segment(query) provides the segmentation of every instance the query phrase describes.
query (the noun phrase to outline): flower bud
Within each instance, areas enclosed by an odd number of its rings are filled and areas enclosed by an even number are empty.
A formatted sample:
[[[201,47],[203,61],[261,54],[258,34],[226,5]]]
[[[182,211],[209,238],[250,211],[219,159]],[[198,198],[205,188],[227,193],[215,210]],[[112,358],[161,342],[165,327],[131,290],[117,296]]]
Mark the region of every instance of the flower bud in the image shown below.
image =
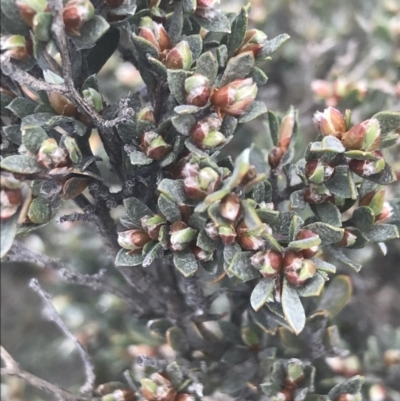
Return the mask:
[[[187,41],[183,40],[183,41],[179,42],[176,46],[169,51],[166,57],[165,62],[165,66],[169,69],[180,69],[189,71],[192,64],[192,53],[190,49],[189,45]]]
[[[155,120],[153,111],[152,107],[148,106],[141,108],[136,115],[136,120],[139,121],[154,123],[155,123]]]
[[[33,20],[36,14],[45,11],[48,7],[46,0],[17,0],[16,3],[19,10],[21,16],[24,21],[29,27],[33,27]]]
[[[204,199],[208,195],[214,192],[221,187],[222,181],[220,175],[214,170],[210,167],[205,167],[199,171],[197,176],[190,176],[184,179],[184,191],[187,196],[192,199]]]
[[[66,5],[63,10],[63,18],[66,30],[69,34],[74,35],[81,36],[79,31],[83,24],[93,18],[95,14],[95,10],[93,5],[90,0],[70,0]]]
[[[308,160],[305,166],[305,172],[307,179],[310,183],[317,184],[321,184],[331,178],[335,171],[334,168],[324,163],[319,160]]]
[[[27,59],[32,56],[33,52],[33,48],[31,40],[21,35],[3,35],[0,39],[0,46],[1,50],[5,56],[13,59],[22,61]]]
[[[220,3],[220,0],[197,0],[197,7],[208,8],[213,8]]]
[[[242,179],[239,185],[241,186],[245,186],[246,185],[256,178],[257,174],[257,170],[254,165],[250,165],[246,174]]]
[[[328,107],[322,112],[317,111],[314,115],[313,121],[322,136],[333,135],[341,140],[342,134],[346,132],[347,128],[346,120],[340,111],[332,107]]]
[[[284,154],[284,152],[281,148],[277,147],[274,147],[268,155],[268,162],[271,168],[274,169],[278,167],[282,158]]]
[[[126,249],[131,250],[137,250],[142,249],[144,245],[146,245],[150,240],[150,236],[144,231],[139,229],[130,230],[118,233],[118,242],[120,246]]]
[[[223,87],[215,91],[211,97],[211,101],[214,106],[221,109],[222,112],[234,116],[238,116],[242,115],[253,102],[257,94],[257,85],[253,81],[251,77],[246,79],[238,79]]]
[[[99,92],[92,88],[89,88],[82,91],[82,92],[84,99],[96,112],[100,112],[103,108],[103,103],[102,98]]]
[[[384,401],[388,399],[388,394],[386,389],[383,385],[379,384],[374,384],[369,388],[368,395],[370,400],[373,401]]]
[[[394,212],[393,208],[388,202],[384,202],[383,207],[381,213],[376,216],[375,219],[375,223],[380,224],[384,223],[392,217]]]
[[[319,241],[319,236],[310,230],[306,229],[301,229],[296,235],[295,239],[298,240],[314,239],[318,239]],[[318,251],[319,247],[318,245],[314,245],[307,249],[304,249],[300,251],[304,258],[310,258],[314,256]]]
[[[167,222],[165,218],[162,215],[156,214],[152,216],[145,216],[140,219],[143,230],[144,229],[151,239],[156,240],[158,240],[161,226],[166,224]]]
[[[205,231],[206,233],[211,239],[216,240],[219,238],[219,234],[218,229],[216,225],[213,221],[211,221],[207,223],[205,227]]]
[[[264,45],[267,39],[267,35],[263,32],[257,29],[249,29],[246,33],[243,43],[239,49],[235,54],[239,54],[244,52],[249,51],[253,53],[254,57],[257,57]]]
[[[221,214],[224,218],[233,222],[235,222],[239,216],[241,207],[240,199],[236,194],[232,193],[226,195],[221,201],[219,208],[219,210]]]
[[[13,216],[18,210],[22,203],[23,199],[22,193],[20,188],[8,188],[2,185],[0,192],[0,206],[1,204],[0,213],[0,219],[2,220],[7,219]]]
[[[352,233],[351,229],[345,229],[344,232],[343,237],[340,241],[336,243],[336,246],[341,247],[349,247],[355,244],[357,237],[356,235]]]
[[[219,236],[224,244],[226,245],[230,245],[234,243],[236,239],[237,235],[236,231],[235,231],[234,227],[233,227],[229,225],[221,225],[219,226],[218,227],[218,232]]]
[[[189,243],[195,239],[197,232],[182,221],[177,221],[172,224],[170,228],[170,244],[171,250],[176,251],[181,251],[188,247]]]
[[[362,177],[368,177],[372,175],[377,174],[384,170],[385,166],[385,161],[381,152],[379,151],[372,152],[375,156],[375,160],[360,160],[354,159],[350,160],[349,164],[349,168],[356,174]]]
[[[221,126],[222,121],[216,115],[212,115],[198,122],[197,122],[191,131],[190,136],[194,143],[201,149],[210,149],[220,145],[226,142],[225,136],[220,132],[218,130]]]
[[[316,271],[316,266],[311,260],[307,259],[303,259],[303,255],[299,252],[288,251],[285,255],[283,265],[284,263],[284,273],[286,278],[291,285],[296,286],[300,286],[304,284],[307,280],[315,275]]]
[[[168,34],[163,25],[155,22],[149,17],[143,17],[140,22],[139,32],[139,36],[149,41],[161,53],[171,48],[171,42]]]
[[[64,167],[71,165],[71,161],[68,154],[67,150],[63,148],[59,147],[55,139],[50,138],[43,141],[36,155],[36,159],[39,164],[43,167],[47,169],[51,169],[55,168]]]
[[[304,193],[304,199],[307,203],[312,204],[319,204],[324,203],[330,201],[334,198],[332,194],[326,187],[321,186],[309,185],[311,186],[307,187]]]
[[[164,156],[170,152],[171,146],[165,142],[162,136],[152,131],[150,131],[143,134],[141,138],[141,143],[140,148],[146,155],[155,160],[161,160]]]
[[[342,141],[343,144],[347,150],[355,150],[374,151],[379,148],[381,136],[381,131],[378,119],[371,119],[363,122],[359,124],[353,126],[350,130],[343,134]]]
[[[251,257],[251,262],[253,266],[259,270],[263,276],[269,278],[273,278],[277,276],[282,268],[283,258],[282,254],[278,252],[271,250],[261,251],[257,253]]]
[[[186,79],[184,84],[186,95],[186,100],[188,104],[200,107],[204,106],[208,103],[210,94],[210,84],[208,78],[200,74],[196,73]]]
[[[259,250],[265,244],[262,238],[257,238],[252,231],[250,231],[244,221],[241,221],[236,228],[237,236],[238,234],[237,241],[242,248],[246,250]]]
[[[201,248],[197,246],[193,246],[192,249],[192,251],[196,259],[204,262],[209,261],[213,259],[213,252],[211,252],[204,250]]]

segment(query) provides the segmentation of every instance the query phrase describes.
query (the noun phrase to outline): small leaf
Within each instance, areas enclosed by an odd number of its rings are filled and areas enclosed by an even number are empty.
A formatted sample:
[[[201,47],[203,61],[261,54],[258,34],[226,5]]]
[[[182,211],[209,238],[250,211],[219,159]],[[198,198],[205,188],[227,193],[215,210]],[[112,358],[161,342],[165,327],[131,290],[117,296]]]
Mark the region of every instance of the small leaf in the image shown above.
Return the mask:
[[[36,154],[44,140],[48,139],[48,136],[45,130],[41,127],[32,125],[33,126],[29,126],[25,125],[22,131],[22,142],[25,146],[27,150],[34,154]]]
[[[148,267],[155,259],[159,258],[163,255],[164,251],[162,246],[160,243],[156,243],[147,254],[146,254],[142,263],[143,267]]]
[[[246,34],[248,21],[249,6],[243,6],[240,11],[232,23],[231,33],[228,38],[227,49],[228,47],[228,53],[230,57],[239,49],[242,44]]]
[[[22,119],[22,118],[32,114],[34,113],[35,109],[38,105],[37,103],[32,100],[27,98],[18,97],[10,102],[6,108],[8,109],[14,114],[18,117]]]
[[[332,274],[336,272],[336,267],[333,265],[321,259],[314,257],[311,258],[311,259],[314,263],[316,265],[317,269],[328,273],[332,273]]]
[[[84,24],[80,30],[80,36],[74,35],[71,37],[77,49],[77,50],[88,49],[93,47],[96,43],[107,31],[111,27],[108,23],[104,18],[99,15],[95,15],[95,16]]]
[[[173,44],[176,44],[179,40],[180,37],[182,33],[183,23],[183,13],[182,2],[180,2],[176,4],[170,23],[168,31],[168,34]]]
[[[266,303],[268,299],[272,294],[275,282],[275,280],[263,278],[258,283],[251,293],[250,301],[252,308],[256,311],[262,308],[262,306]]]
[[[244,362],[252,357],[252,353],[250,349],[248,347],[241,345],[234,345],[225,352],[221,358],[221,362],[228,364],[230,366],[239,364]]]
[[[267,40],[258,56],[258,58],[265,58],[270,56],[278,50],[290,37],[290,36],[286,34],[282,34],[278,36],[271,40]]]
[[[150,164],[155,160],[147,156],[142,152],[138,151],[132,151],[129,155],[131,164],[137,166],[149,165]]]
[[[51,218],[52,213],[51,212],[51,207],[50,202],[42,198],[39,197],[32,200],[29,206],[28,212],[28,216],[32,223],[37,224],[43,224],[48,222]]]
[[[388,163],[386,163],[384,169],[379,173],[365,177],[366,179],[378,184],[385,185],[391,184],[397,180],[396,175],[391,167]]]
[[[180,252],[175,252],[173,256],[173,261],[175,266],[180,272],[184,277],[188,277],[192,276],[196,272],[198,268],[198,264],[192,252],[188,249]]]
[[[193,35],[187,36],[183,35],[182,40],[186,40],[188,42],[192,55],[193,60],[198,60],[202,52],[203,47],[203,43],[202,39],[200,35]]]
[[[328,394],[329,399],[333,401],[337,399],[341,394],[351,394],[353,395],[358,393],[361,389],[362,385],[364,382],[364,378],[361,376],[357,375],[339,384],[338,384],[331,389]]]
[[[249,281],[260,276],[260,272],[251,265],[250,258],[252,254],[251,252],[240,252],[235,255],[232,260],[228,268],[228,271],[234,274],[238,278],[244,282]]]
[[[366,206],[362,206],[355,209],[352,216],[352,220],[354,223],[354,225],[362,231],[365,231],[371,229],[374,224],[375,218],[375,216],[371,208]]]
[[[326,202],[321,204],[311,205],[310,206],[314,214],[323,222],[333,226],[340,227],[342,226],[341,214],[338,208],[334,204],[330,202]]]
[[[351,172],[347,166],[337,166],[335,170],[335,174],[327,181],[325,182],[325,186],[335,195],[342,198],[349,199],[357,199],[357,190],[354,183],[352,179]]]
[[[279,136],[279,129],[280,125],[278,117],[272,111],[268,111],[269,130],[274,146],[278,146]]]
[[[37,163],[35,158],[31,156],[19,155],[12,155],[5,158],[0,161],[0,168],[4,169],[14,173],[27,174],[31,174],[38,173],[44,171],[42,167]]]
[[[291,241],[288,245],[288,249],[295,251],[300,251],[306,249],[308,249],[315,246],[319,246],[321,243],[321,239],[317,236],[313,237],[304,239]]]
[[[297,289],[297,291],[300,297],[312,297],[320,295],[320,294],[323,289],[325,284],[325,280],[323,276],[321,274],[317,273],[313,277],[308,280],[305,284]]]
[[[247,109],[244,114],[239,117],[238,122],[241,123],[246,123],[253,120],[254,119],[267,112],[267,108],[264,102],[260,101],[253,101],[253,102]]]
[[[387,224],[376,224],[369,230],[362,233],[371,241],[376,242],[384,242],[390,240],[399,238],[399,233],[398,229],[395,225]]]
[[[180,104],[186,104],[186,98],[185,94],[184,83],[188,75],[185,71],[181,70],[168,70],[168,85],[172,95],[176,100]]]
[[[141,227],[140,219],[145,216],[151,216],[155,213],[137,198],[131,197],[132,198],[127,198],[123,201],[126,212],[129,219],[139,227]]]
[[[169,379],[174,388],[179,388],[183,381],[184,380],[183,373],[176,361],[173,362],[167,365],[166,369],[165,369]]]
[[[196,244],[199,247],[204,250],[209,252],[213,252],[217,249],[220,242],[218,240],[214,240],[209,237],[206,233],[204,229],[199,232],[199,233],[197,237]]]
[[[157,188],[159,191],[167,197],[175,201],[179,205],[183,204],[186,200],[186,196],[183,189],[183,181],[181,180],[163,179],[159,184]]]
[[[371,117],[373,118],[378,119],[381,130],[381,134],[386,134],[399,128],[400,128],[400,112],[381,111],[373,116]]]
[[[144,257],[140,254],[130,254],[128,253],[129,251],[125,249],[121,249],[118,253],[115,260],[115,265],[118,266],[133,266],[140,265],[143,261]]]
[[[12,246],[17,231],[18,213],[15,213],[13,216],[7,219],[0,219],[0,241],[1,239],[0,248],[0,260],[5,256]]]
[[[255,60],[252,52],[245,52],[234,57],[229,60],[221,80],[219,86],[222,87],[226,85],[235,80],[245,78],[251,71],[254,66]]]
[[[162,194],[158,197],[158,206],[160,210],[162,215],[164,215],[167,220],[172,223],[176,221],[180,221],[182,217],[178,206],[175,202],[166,197]]]
[[[292,288],[285,278],[283,282],[282,295],[282,306],[286,321],[287,321],[294,332],[297,335],[302,331],[305,325],[306,318],[304,309],[299,296],[295,288]]]
[[[185,115],[182,115],[176,116],[171,119],[171,121],[177,131],[181,134],[187,136],[189,135],[192,129],[196,123],[196,121],[195,117],[189,114]]]
[[[213,54],[209,51],[205,53],[204,53],[197,59],[196,64],[196,73],[198,73],[208,78],[210,82],[211,86],[213,84],[216,78],[218,71],[218,64],[216,59]]]
[[[203,28],[209,31],[214,32],[231,32],[231,25],[229,20],[224,13],[218,10],[214,10],[214,15],[206,19],[196,15],[193,16],[194,20]]]
[[[265,74],[263,70],[257,67],[254,67],[250,75],[254,82],[259,86],[263,85],[267,83],[268,79],[267,75]]]
[[[13,125],[9,125],[2,127],[4,133],[8,140],[14,144],[18,145],[18,146],[22,144],[22,136],[21,127],[18,123]]]
[[[339,275],[334,278],[326,288],[322,295],[318,305],[318,310],[326,310],[334,317],[341,312],[346,305],[350,299],[352,294],[352,286],[351,282],[350,277],[343,275]]]
[[[304,227],[310,230],[319,235],[321,239],[323,245],[327,245],[339,242],[343,237],[344,233],[344,229],[340,228],[325,223],[319,222],[315,222],[317,223],[312,223]]]
[[[224,134],[225,137],[229,137],[234,134],[238,123],[238,121],[235,117],[227,115],[226,115],[223,120],[220,130],[220,132]]]
[[[263,225],[263,223],[259,217],[258,216],[256,211],[249,201],[247,200],[242,200],[241,203],[243,214],[244,220],[246,225],[250,231],[256,230],[260,229]]]
[[[332,255],[339,261],[355,270],[357,272],[359,272],[361,270],[362,266],[363,265],[356,262],[355,262],[348,258],[340,249],[336,248],[332,248]]]

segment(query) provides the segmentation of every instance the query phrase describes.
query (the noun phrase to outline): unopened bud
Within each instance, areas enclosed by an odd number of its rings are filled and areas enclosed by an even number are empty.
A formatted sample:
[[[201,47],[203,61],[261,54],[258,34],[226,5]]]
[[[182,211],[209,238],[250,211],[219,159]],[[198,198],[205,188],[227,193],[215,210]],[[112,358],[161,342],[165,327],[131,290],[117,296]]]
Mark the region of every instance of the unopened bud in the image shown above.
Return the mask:
[[[250,231],[244,221],[242,221],[237,225],[236,231],[238,236],[237,241],[242,248],[246,250],[258,250],[263,247],[265,243],[262,238],[257,237],[252,231]]]
[[[240,212],[241,206],[240,199],[236,194],[232,193],[227,195],[221,200],[221,202],[219,208],[221,214],[224,218],[233,222],[238,218]]]
[[[274,147],[268,155],[268,161],[271,168],[274,169],[278,167],[282,158],[284,154],[284,152],[281,148],[277,147]]]
[[[388,202],[384,202],[382,210],[380,214],[376,216],[375,221],[375,223],[379,224],[384,223],[392,217],[394,212],[393,208]]]
[[[319,160],[308,160],[305,166],[305,173],[307,178],[310,183],[316,184],[320,184],[328,180],[334,174],[335,170],[334,168],[324,163]]]
[[[39,164],[46,169],[50,169],[69,166],[71,163],[67,150],[63,148],[59,147],[55,139],[50,138],[43,141],[36,155],[36,159]]]
[[[28,59],[33,53],[33,48],[31,40],[21,35],[3,35],[0,39],[0,46],[1,50],[5,56],[13,59],[22,61]]]
[[[209,261],[213,259],[213,252],[211,252],[204,250],[201,248],[197,246],[193,246],[192,249],[192,251],[196,259],[204,262]]]
[[[309,185],[311,186],[307,187],[304,193],[304,199],[307,203],[312,204],[319,204],[327,202],[333,200],[333,196],[331,192],[326,188],[321,186]]]
[[[205,231],[206,233],[211,239],[216,240],[219,238],[219,234],[218,229],[216,225],[213,221],[211,221],[207,223],[205,227]]]
[[[325,136],[330,135],[334,136],[340,139],[347,129],[347,126],[345,118],[340,111],[332,107],[328,107],[322,112],[317,111],[314,115],[313,121],[319,131],[321,135]]]
[[[171,42],[168,34],[163,25],[155,22],[149,17],[143,17],[140,22],[139,32],[139,36],[147,40],[161,53],[171,48]]]
[[[222,241],[225,245],[229,245],[233,244],[236,240],[237,234],[233,226],[227,225],[221,225],[219,226],[218,227],[218,234]]]
[[[83,94],[84,99],[96,112],[100,112],[103,108],[103,103],[102,98],[99,92],[92,88],[88,88],[88,89],[83,90],[82,94]]]
[[[63,18],[66,30],[69,34],[74,35],[81,36],[79,31],[83,24],[93,18],[95,14],[95,10],[93,5],[90,0],[70,0],[64,8],[63,11]]]
[[[194,199],[204,199],[208,195],[214,192],[221,187],[222,181],[220,175],[214,170],[210,167],[205,167],[199,171],[197,176],[190,176],[184,179],[184,191],[189,198]]]
[[[186,100],[188,104],[200,107],[204,106],[208,103],[210,94],[210,84],[208,78],[200,74],[196,73],[190,77],[186,79],[184,84],[186,95]]]
[[[167,144],[164,140],[162,136],[152,131],[150,131],[143,134],[141,138],[141,143],[140,148],[146,155],[155,160],[161,160],[165,155],[169,153],[171,149],[171,145]]]
[[[349,168],[356,174],[362,177],[368,177],[372,175],[377,174],[383,171],[385,167],[385,161],[381,152],[379,151],[372,152],[375,156],[375,160],[362,160],[354,159],[350,160],[349,164]]]
[[[249,51],[253,53],[254,57],[257,57],[264,45],[267,39],[267,35],[263,32],[257,29],[249,29],[246,33],[243,43],[237,52],[239,54],[244,52]]]
[[[239,116],[243,114],[253,102],[257,94],[258,89],[256,83],[253,83],[252,77],[245,79],[240,79],[236,80],[214,92],[211,98],[211,102],[215,107],[220,108],[222,112],[234,116]]]
[[[153,111],[152,107],[148,106],[146,106],[139,110],[139,111],[136,115],[136,117],[137,121],[141,121],[155,123],[155,120]]]
[[[182,221],[177,221],[172,224],[170,228],[170,233],[171,237],[170,238],[171,250],[176,251],[180,251],[188,247],[191,241],[195,239],[197,232]]]
[[[343,238],[337,244],[336,242],[336,246],[341,247],[350,247],[354,245],[357,239],[357,236],[350,230],[352,229],[345,229],[344,231]]]
[[[17,0],[16,3],[19,10],[21,16],[24,21],[29,27],[33,27],[33,20],[36,14],[45,11],[48,7],[46,0]]]
[[[301,229],[296,235],[295,239],[298,240],[304,240],[311,239],[320,240],[319,236],[312,231],[307,229]],[[309,258],[313,257],[318,251],[319,247],[318,245],[314,245],[309,248],[305,249],[303,249],[299,252],[303,255],[303,257],[308,259]]]
[[[257,253],[251,257],[251,262],[253,266],[259,270],[263,276],[269,278],[273,278],[277,276],[282,268],[283,258],[282,254],[278,252],[271,250],[261,251]]]
[[[126,249],[131,250],[137,250],[142,249],[144,245],[145,245],[150,241],[150,237],[145,231],[137,229],[127,231],[118,233],[118,242],[120,246]]]
[[[2,185],[0,192],[0,203],[1,207],[0,212],[0,216],[1,220],[7,219],[13,216],[18,210],[22,203],[23,199],[22,193],[20,188],[8,188]]]
[[[290,251],[285,254],[284,261],[284,273],[286,278],[291,285],[296,286],[302,286],[306,281],[314,276],[316,272],[316,268],[315,263],[308,259],[303,259],[301,252],[294,252]]]
[[[400,350],[398,349],[390,349],[386,351],[385,352],[383,357],[384,363],[388,367],[400,364]]]
[[[166,57],[165,66],[169,69],[179,69],[189,71],[192,64],[192,54],[189,45],[187,41],[183,40],[183,41],[179,42],[176,46],[169,51]]]
[[[381,131],[378,119],[371,119],[363,122],[359,124],[353,126],[350,130],[343,134],[342,141],[343,144],[347,150],[353,150],[374,151],[379,148],[381,136]]]
[[[151,239],[156,240],[158,240],[161,226],[166,224],[167,223],[166,219],[163,216],[156,214],[152,216],[145,216],[141,218],[141,224],[143,229],[144,229]]]

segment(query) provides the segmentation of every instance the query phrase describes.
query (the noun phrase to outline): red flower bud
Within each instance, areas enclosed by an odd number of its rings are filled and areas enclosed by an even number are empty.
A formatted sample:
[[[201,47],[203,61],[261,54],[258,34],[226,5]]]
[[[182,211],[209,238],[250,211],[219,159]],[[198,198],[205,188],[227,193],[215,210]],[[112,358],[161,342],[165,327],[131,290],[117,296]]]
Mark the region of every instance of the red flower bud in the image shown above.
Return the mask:
[[[162,136],[152,131],[150,131],[143,134],[141,138],[141,142],[140,147],[141,149],[146,155],[155,160],[161,160],[165,155],[169,153],[171,149],[171,145],[167,144],[164,140]]]
[[[190,77],[186,79],[184,84],[186,95],[186,100],[188,104],[200,107],[204,106],[208,103],[210,94],[210,86],[208,78],[200,74],[196,73]]]
[[[171,42],[168,34],[163,25],[155,22],[149,17],[143,17],[140,22],[139,32],[139,36],[147,40],[161,53],[171,48]]]
[[[154,115],[153,110],[151,107],[147,106],[140,109],[136,115],[136,120],[138,121],[142,121],[146,122],[155,123]]]
[[[281,148],[277,147],[274,147],[268,155],[268,161],[271,168],[274,169],[278,167],[282,158],[284,154],[284,152]]]
[[[191,241],[195,239],[196,235],[196,231],[183,222],[181,221],[177,221],[172,224],[170,228],[170,247],[172,251],[180,251],[188,247]]]
[[[233,222],[235,222],[238,217],[239,217],[241,206],[240,199],[236,194],[232,193],[227,195],[221,200],[221,202],[219,208],[221,214],[224,218]]]
[[[331,178],[335,171],[335,169],[327,164],[323,163],[319,160],[308,160],[305,166],[305,173],[307,178],[310,183],[317,184],[321,184]]]
[[[184,179],[184,191],[189,198],[194,199],[204,199],[208,195],[214,192],[221,187],[222,181],[220,175],[214,170],[210,167],[205,167],[199,171],[197,176],[190,176]]]
[[[162,225],[164,225],[168,222],[166,220],[163,216],[156,214],[152,216],[144,216],[141,220],[141,224],[143,229],[144,229],[151,239],[156,240],[158,240],[159,236],[159,233]]]
[[[306,229],[301,229],[296,235],[295,239],[298,240],[303,240],[313,238],[319,238],[319,236],[310,230]],[[300,251],[300,252],[304,258],[310,258],[314,256],[318,251],[319,247],[318,245],[314,245],[307,249],[304,249]]]
[[[211,101],[214,106],[221,109],[222,112],[234,116],[241,116],[253,102],[257,94],[257,86],[250,77],[246,79],[238,79],[223,87],[215,91],[211,97]]]
[[[255,57],[257,57],[264,45],[267,39],[267,35],[266,35],[261,31],[257,29],[249,29],[246,33],[243,43],[239,49],[235,54],[239,54],[247,51],[251,51]]]
[[[218,228],[218,233],[222,241],[225,245],[229,245],[234,243],[236,239],[237,235],[237,234],[235,230],[232,226],[228,225],[220,225]]]
[[[2,186],[0,193],[0,203],[1,207],[0,212],[0,218],[1,220],[10,218],[17,212],[22,203],[23,199],[22,193],[20,188],[7,188]]]
[[[376,159],[374,160],[360,160],[354,159],[350,160],[349,164],[349,168],[356,174],[362,177],[368,177],[372,175],[380,173],[385,167],[385,161],[381,152],[379,151],[372,152]]]
[[[341,247],[349,247],[355,244],[357,237],[356,235],[352,233],[351,229],[345,229],[344,234],[342,240],[336,243],[336,246]]]
[[[237,225],[236,231],[238,236],[237,241],[242,248],[246,250],[258,250],[263,247],[265,243],[263,239],[255,236],[253,232],[249,230],[247,226],[243,220]]]
[[[70,34],[79,36],[80,35],[79,31],[83,24],[88,21],[94,17],[95,13],[94,7],[90,0],[70,0],[64,8],[63,11],[63,18],[65,26],[66,31]]]
[[[273,278],[277,276],[282,268],[283,258],[282,254],[278,252],[271,250],[261,251],[257,253],[251,257],[251,262],[254,267],[260,270],[261,274],[265,277],[269,278]]]
[[[347,126],[346,121],[344,117],[340,112],[340,111],[332,107],[329,107],[322,112],[317,111],[314,115],[313,121],[319,131],[323,136],[332,135],[340,139],[343,133],[347,131]]]
[[[63,148],[59,147],[55,139],[51,138],[44,140],[36,155],[36,159],[39,164],[46,169],[50,169],[63,167],[67,167],[71,165],[71,161],[68,154],[67,150]]]
[[[200,121],[193,127],[190,133],[190,137],[199,149],[210,149],[214,147],[218,146],[226,142],[225,136],[220,132],[218,130],[221,126],[222,121],[216,115],[212,115]]]
[[[131,250],[137,250],[142,249],[144,245],[145,245],[150,241],[150,237],[145,231],[137,229],[127,231],[118,233],[118,242],[120,246],[126,249]]]
[[[194,255],[197,260],[205,262],[213,259],[213,252],[206,251],[197,246],[194,246],[191,248]]]
[[[304,199],[307,203],[312,204],[319,204],[327,202],[333,200],[334,197],[330,191],[324,187],[315,186],[313,185],[309,185],[311,186],[307,187],[304,193]]]
[[[169,69],[177,69],[190,70],[192,62],[192,54],[189,45],[187,41],[183,40],[184,41],[179,42],[176,46],[169,51],[166,57],[165,62],[165,66]]]
[[[289,251],[285,253],[283,265],[284,265],[284,273],[286,278],[291,285],[296,286],[300,286],[304,284],[307,280],[315,275],[316,271],[316,266],[312,261],[308,259],[304,259],[300,252]]]
[[[350,130],[343,134],[342,141],[343,144],[347,150],[357,150],[372,151],[377,150],[380,144],[381,132],[379,121],[376,119],[371,119],[363,122],[352,127]]]

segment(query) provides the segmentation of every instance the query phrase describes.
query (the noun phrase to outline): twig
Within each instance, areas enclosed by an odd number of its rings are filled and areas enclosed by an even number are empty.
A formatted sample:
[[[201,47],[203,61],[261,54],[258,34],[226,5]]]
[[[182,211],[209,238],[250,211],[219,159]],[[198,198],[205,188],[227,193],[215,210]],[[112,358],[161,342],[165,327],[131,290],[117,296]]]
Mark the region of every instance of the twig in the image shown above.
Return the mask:
[[[1,369],[1,375],[14,376],[24,380],[33,386],[39,389],[49,393],[55,395],[58,399],[66,401],[85,401],[89,398],[76,396],[69,392],[32,374],[21,369],[18,364],[9,353],[5,350],[3,346],[0,346],[1,352],[1,359],[5,362],[5,367]]]
[[[35,78],[31,75],[11,63],[10,59],[2,54],[1,59],[1,67],[3,74],[8,76],[20,84],[25,85],[35,90],[41,91],[67,93],[68,89],[63,85],[52,84]]]
[[[46,291],[42,289],[37,279],[32,279],[29,284],[32,289],[40,295],[49,311],[50,311],[51,320],[53,320],[63,332],[75,345],[81,357],[84,367],[85,374],[86,380],[84,384],[80,390],[82,395],[87,396],[91,396],[94,390],[95,379],[94,368],[93,364],[90,357],[85,348],[77,339],[71,332],[65,324],[57,312],[50,296]]]

